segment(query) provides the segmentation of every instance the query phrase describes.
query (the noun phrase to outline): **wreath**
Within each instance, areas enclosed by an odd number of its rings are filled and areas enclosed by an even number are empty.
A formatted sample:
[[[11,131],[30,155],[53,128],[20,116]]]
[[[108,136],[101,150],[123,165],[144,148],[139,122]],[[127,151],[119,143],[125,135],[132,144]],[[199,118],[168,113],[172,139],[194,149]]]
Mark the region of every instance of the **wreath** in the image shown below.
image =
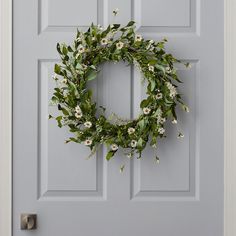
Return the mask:
[[[153,148],[157,148],[157,139],[165,137],[165,123],[167,119],[171,119],[173,124],[177,124],[176,107],[178,104],[187,112],[189,111],[177,90],[177,83],[181,82],[178,77],[176,72],[175,63],[183,63],[188,68],[190,63],[184,63],[165,52],[164,46],[167,41],[166,38],[158,42],[151,40],[147,40],[135,32],[135,21],[130,21],[125,27],[121,27],[119,23],[110,25],[104,30],[99,26],[92,24],[85,33],[77,30],[76,38],[70,46],[63,43],[57,45],[57,50],[60,55],[61,60],[61,64],[55,64],[54,70],[55,74],[53,77],[56,82],[56,86],[51,100],[54,105],[56,105],[61,114],[54,117],[50,114],[48,118],[55,118],[59,127],[67,126],[73,135],[65,143],[72,141],[78,143],[82,143],[90,148],[91,152],[90,156],[94,154],[99,146],[103,144],[107,145],[108,149],[105,159],[110,160],[121,147],[125,155],[130,158],[134,156],[140,158],[148,142]],[[130,120],[124,120],[114,114],[106,119],[105,108],[96,106],[96,102],[92,101],[92,90],[88,89],[87,84],[96,78],[99,71],[100,65],[108,61],[115,62],[123,61],[129,65],[135,65],[139,70],[143,77],[147,82],[146,98],[140,102],[141,113],[137,118]],[[183,137],[183,133],[179,133],[177,137]],[[159,162],[159,158],[156,155],[156,161]]]

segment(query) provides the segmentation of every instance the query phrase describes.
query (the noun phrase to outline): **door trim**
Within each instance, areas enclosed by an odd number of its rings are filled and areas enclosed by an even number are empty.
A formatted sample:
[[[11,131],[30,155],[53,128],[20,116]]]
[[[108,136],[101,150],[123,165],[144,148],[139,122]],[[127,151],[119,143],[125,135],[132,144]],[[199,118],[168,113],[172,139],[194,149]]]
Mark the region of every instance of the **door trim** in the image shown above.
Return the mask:
[[[232,236],[236,235],[236,170],[236,142],[236,125],[235,121],[236,113],[236,79],[235,81],[236,75],[236,17],[235,13],[236,9],[236,4],[235,0],[225,0],[224,21],[225,32],[224,35],[225,36],[224,41],[224,81],[224,236]]]
[[[1,50],[0,59],[0,210],[0,235],[8,236],[12,236],[12,0],[0,0],[0,52]]]
[[[0,217],[0,235],[8,236],[12,236],[12,94],[12,10],[12,0],[0,0],[0,48],[1,52],[0,57],[0,138]],[[235,202],[236,196],[236,146],[233,142],[236,138],[236,124],[235,120],[236,114],[236,92],[235,94],[236,88],[236,60],[236,39],[236,4],[235,0],[224,0],[225,8],[224,12],[225,14],[224,20],[225,32],[224,69],[225,67],[224,82],[224,154],[224,206],[224,236],[232,236],[236,235],[236,222],[234,222],[236,214],[236,206]]]

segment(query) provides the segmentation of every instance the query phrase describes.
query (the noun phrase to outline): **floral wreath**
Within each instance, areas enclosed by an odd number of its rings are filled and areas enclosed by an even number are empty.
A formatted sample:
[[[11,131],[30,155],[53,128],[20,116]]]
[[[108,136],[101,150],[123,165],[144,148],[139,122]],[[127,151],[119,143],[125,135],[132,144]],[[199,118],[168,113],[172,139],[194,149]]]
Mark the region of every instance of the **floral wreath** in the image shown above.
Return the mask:
[[[123,148],[125,155],[130,158],[134,156],[140,157],[148,142],[150,146],[156,148],[157,138],[161,138],[165,137],[165,123],[169,117],[173,124],[177,124],[176,107],[179,103],[187,113],[189,110],[182,100],[180,95],[177,90],[177,83],[181,82],[178,77],[173,63],[182,62],[171,55],[165,52],[164,45],[167,41],[166,39],[159,42],[143,39],[141,35],[135,33],[135,21],[130,21],[125,27],[121,27],[119,23],[110,25],[104,30],[99,26],[92,24],[86,32],[81,32],[77,30],[76,38],[71,46],[67,46],[65,43],[57,44],[57,50],[61,58],[61,64],[55,64],[54,70],[55,74],[53,77],[56,83],[51,101],[61,111],[60,115],[55,117],[49,114],[49,118],[55,118],[59,127],[68,126],[70,130],[74,135],[67,140],[66,143],[72,141],[78,143],[82,143],[90,148],[92,156],[101,144],[107,145],[108,149],[105,159],[109,160],[113,157],[119,148]],[[99,71],[99,65],[109,61],[116,62],[123,61],[130,65],[135,65],[140,71],[143,77],[147,82],[147,96],[140,104],[141,112],[139,116],[132,120],[124,120],[115,115],[106,119],[104,107],[97,107],[95,102],[92,101],[92,91],[87,88],[87,83],[95,79]],[[177,137],[183,137],[183,133],[179,133]],[[190,66],[190,63],[185,63],[186,68]],[[156,155],[156,160],[159,164],[159,159]]]

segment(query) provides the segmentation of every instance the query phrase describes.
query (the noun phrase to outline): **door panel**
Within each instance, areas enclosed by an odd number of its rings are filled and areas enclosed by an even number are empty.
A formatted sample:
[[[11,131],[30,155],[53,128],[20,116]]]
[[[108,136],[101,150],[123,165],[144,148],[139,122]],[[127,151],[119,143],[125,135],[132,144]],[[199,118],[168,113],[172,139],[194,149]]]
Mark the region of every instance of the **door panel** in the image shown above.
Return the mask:
[[[65,141],[69,136],[68,129],[64,128],[60,129],[59,130],[54,120],[48,120],[48,114],[57,114],[57,107],[51,106],[49,101],[52,95],[55,84],[52,78],[54,65],[58,60],[39,60],[39,89],[38,100],[40,105],[39,110],[39,127],[38,131],[39,137],[38,149],[39,175],[38,174],[39,182],[39,197],[38,195],[39,200],[44,199],[70,197],[83,197],[87,196],[92,198],[97,197],[102,197],[103,183],[102,184],[103,162],[101,156],[101,152],[97,153],[95,158],[85,159],[89,156],[90,152],[85,146],[72,143],[65,145]],[[97,86],[98,82],[96,80],[92,87],[96,99]]]
[[[160,157],[160,165],[155,165],[154,157],[156,153],[152,148],[145,150],[142,160],[132,160],[132,172],[131,177],[132,181],[131,186],[133,199],[147,200],[151,199],[156,200],[164,199],[163,200],[171,199],[180,200],[198,200],[198,195],[197,188],[199,183],[196,176],[199,172],[198,167],[198,160],[197,147],[199,127],[197,126],[196,119],[196,101],[197,103],[196,92],[197,85],[196,76],[196,70],[199,62],[193,60],[191,69],[186,70],[183,66],[178,66],[179,74],[181,77],[184,84],[180,86],[180,93],[184,95],[184,99],[191,108],[191,112],[189,115],[178,110],[179,120],[177,128],[170,124],[167,125],[168,138],[159,141],[159,148],[156,154]],[[145,87],[136,88],[140,80],[138,72],[136,73],[137,77],[133,85],[136,91],[140,91],[140,93],[136,92],[135,97],[140,98],[136,103],[134,112],[137,116],[139,103],[145,96]],[[185,138],[183,139],[177,139],[178,131],[179,130],[183,131]]]
[[[158,235],[165,236],[223,236],[223,18],[223,2],[219,0],[202,1],[198,0],[76,0],[42,0],[20,1],[14,0],[13,49],[14,58],[13,66],[13,236],[33,235],[44,236],[84,235],[89,236],[101,235],[128,236]],[[167,50],[183,60],[191,62],[191,70],[177,64],[178,72],[184,83],[179,88],[190,109],[190,113],[186,114],[178,109],[178,130],[167,123],[167,138],[159,141],[159,146],[156,153],[151,149],[146,149],[141,160],[129,160],[119,152],[109,163],[105,159],[106,150],[102,147],[93,157],[86,159],[90,152],[85,146],[73,143],[63,144],[70,135],[67,128],[59,129],[54,120],[48,120],[48,114],[58,112],[49,103],[54,84],[52,78],[54,65],[59,59],[56,50],[56,42],[72,42],[77,28],[85,30],[92,22],[105,26],[110,23],[119,23],[126,24],[131,18],[137,22],[137,30],[146,38],[161,40],[165,35],[168,39]],[[127,66],[123,63],[107,63],[102,67],[98,78],[89,84],[94,92],[94,100],[107,108],[107,117],[113,112],[124,118],[133,118],[139,115],[139,103],[145,96],[145,86],[139,72],[132,66]],[[33,232],[21,231],[19,225],[20,213],[33,212],[38,213],[38,229]],[[185,134],[184,139],[176,139],[179,128]],[[111,14],[114,8],[120,8],[119,14],[115,17]],[[118,168],[124,164],[126,170],[121,174]],[[155,155],[160,156],[160,165],[155,163]]]

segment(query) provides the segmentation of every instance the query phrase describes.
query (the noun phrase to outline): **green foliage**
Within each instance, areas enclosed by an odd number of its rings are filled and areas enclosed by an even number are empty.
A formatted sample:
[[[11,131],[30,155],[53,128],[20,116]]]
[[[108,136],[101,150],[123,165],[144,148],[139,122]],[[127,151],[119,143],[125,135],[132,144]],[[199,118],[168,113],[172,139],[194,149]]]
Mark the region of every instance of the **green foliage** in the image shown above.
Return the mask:
[[[91,149],[91,156],[101,144],[106,144],[108,148],[106,159],[109,160],[113,157],[119,148],[123,148],[128,156],[133,157],[135,153],[139,159],[148,142],[153,147],[157,147],[157,138],[161,138],[165,137],[165,123],[168,118],[177,122],[176,107],[179,103],[184,111],[189,111],[188,107],[183,103],[181,96],[177,91],[177,83],[181,83],[176,72],[175,64],[181,62],[170,54],[165,53],[165,48],[166,38],[159,42],[143,38],[135,33],[135,21],[130,21],[124,28],[117,24],[109,25],[104,31],[98,26],[92,24],[86,32],[77,31],[76,37],[72,45],[67,45],[64,43],[58,43],[56,47],[61,59],[61,64],[55,64],[54,70],[55,74],[54,78],[56,82],[51,102],[57,106],[60,114],[55,117],[50,114],[49,119],[55,119],[59,127],[67,126],[73,135],[66,142],[70,142],[83,143]],[[105,107],[99,107],[98,110],[96,104],[92,99],[92,91],[87,88],[87,83],[92,80],[96,79],[99,65],[108,61],[117,62],[121,60],[136,66],[140,71],[147,83],[147,97],[140,102],[141,113],[135,120],[124,120],[114,115],[109,118],[105,118]],[[186,67],[190,67],[190,63],[185,63]],[[155,161],[160,162],[157,156]]]
[[[114,152],[113,151],[109,151],[106,156],[106,158],[108,161],[114,156]]]

